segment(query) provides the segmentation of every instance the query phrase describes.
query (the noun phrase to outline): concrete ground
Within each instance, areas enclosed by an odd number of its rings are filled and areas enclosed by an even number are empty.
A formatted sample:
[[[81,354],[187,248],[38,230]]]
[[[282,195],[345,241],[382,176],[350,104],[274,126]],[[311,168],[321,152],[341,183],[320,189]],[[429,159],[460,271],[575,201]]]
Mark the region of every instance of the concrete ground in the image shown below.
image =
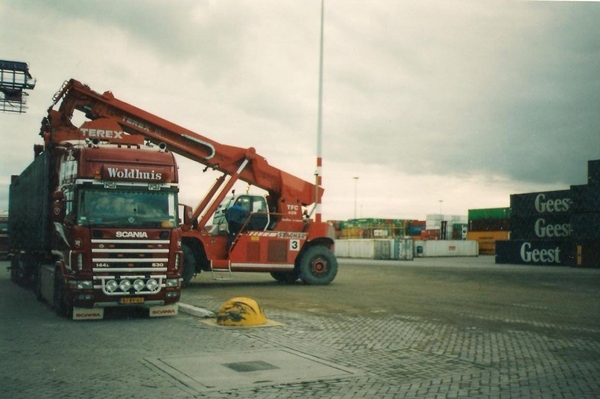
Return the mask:
[[[78,398],[83,397],[142,398],[291,398],[312,396],[322,398],[600,398],[600,269],[495,265],[492,257],[470,258],[422,258],[411,261],[377,261],[340,259],[339,275],[330,286],[281,285],[265,274],[235,274],[232,281],[212,281],[210,274],[199,275],[183,293],[182,303],[216,311],[225,300],[240,296],[253,297],[264,309],[268,318],[282,325],[251,328],[224,328],[183,313],[174,318],[152,319],[132,313],[116,312],[97,322],[74,322],[58,318],[44,305],[37,302],[32,293],[12,285],[0,263],[0,397],[23,398]]]

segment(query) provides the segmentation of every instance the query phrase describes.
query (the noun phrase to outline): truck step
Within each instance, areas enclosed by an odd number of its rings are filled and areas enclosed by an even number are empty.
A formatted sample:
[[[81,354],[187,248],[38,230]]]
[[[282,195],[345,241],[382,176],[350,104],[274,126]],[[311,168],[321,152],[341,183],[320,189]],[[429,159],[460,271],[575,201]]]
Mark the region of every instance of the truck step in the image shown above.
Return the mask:
[[[231,268],[231,264],[229,260],[220,260],[214,261],[214,259],[211,263],[211,271],[213,280],[223,281],[226,280],[232,280],[233,278]]]

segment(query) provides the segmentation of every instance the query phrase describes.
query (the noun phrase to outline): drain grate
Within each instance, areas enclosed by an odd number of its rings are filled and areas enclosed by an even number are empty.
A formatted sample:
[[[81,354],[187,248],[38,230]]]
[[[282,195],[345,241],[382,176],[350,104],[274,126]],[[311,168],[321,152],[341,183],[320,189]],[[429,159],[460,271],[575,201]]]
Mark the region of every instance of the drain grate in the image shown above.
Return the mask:
[[[267,362],[261,361],[250,361],[248,362],[241,362],[235,363],[223,364],[223,366],[227,367],[237,372],[248,372],[257,371],[278,369],[279,368]]]

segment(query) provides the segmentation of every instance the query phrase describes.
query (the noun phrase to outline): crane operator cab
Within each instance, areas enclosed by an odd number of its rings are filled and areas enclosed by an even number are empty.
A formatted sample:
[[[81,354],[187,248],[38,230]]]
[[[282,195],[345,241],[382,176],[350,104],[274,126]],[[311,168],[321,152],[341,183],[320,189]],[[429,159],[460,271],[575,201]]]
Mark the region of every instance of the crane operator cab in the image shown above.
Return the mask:
[[[245,194],[226,198],[217,209],[213,217],[213,224],[209,234],[218,235],[229,235],[235,237],[243,228],[243,231],[256,230],[266,230],[270,223],[270,216],[267,210],[267,202],[265,196]]]

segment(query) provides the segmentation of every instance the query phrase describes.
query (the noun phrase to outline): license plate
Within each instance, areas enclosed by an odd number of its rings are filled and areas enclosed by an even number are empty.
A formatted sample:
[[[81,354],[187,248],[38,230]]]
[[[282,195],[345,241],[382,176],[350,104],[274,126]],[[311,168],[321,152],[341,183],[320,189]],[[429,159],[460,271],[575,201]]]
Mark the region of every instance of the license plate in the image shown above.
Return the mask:
[[[121,304],[140,304],[144,303],[144,298],[142,297],[124,297],[126,298],[121,298],[120,301]]]

